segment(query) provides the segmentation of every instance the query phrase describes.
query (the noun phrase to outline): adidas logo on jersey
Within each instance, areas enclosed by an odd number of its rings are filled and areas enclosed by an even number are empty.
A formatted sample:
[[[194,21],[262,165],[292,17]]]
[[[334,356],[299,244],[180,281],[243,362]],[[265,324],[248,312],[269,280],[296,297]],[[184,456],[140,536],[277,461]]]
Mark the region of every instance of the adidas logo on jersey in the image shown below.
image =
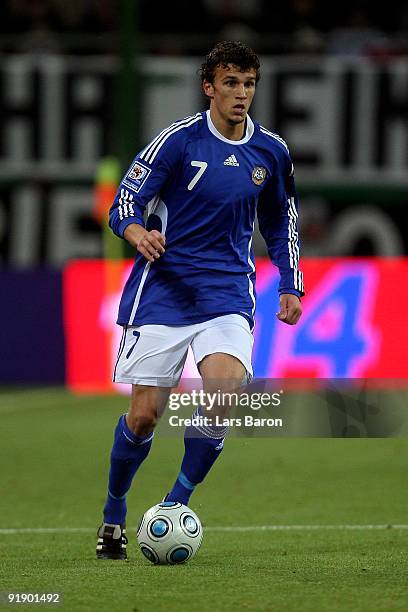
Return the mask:
[[[235,155],[232,154],[224,161],[224,165],[230,166],[234,166],[238,167],[240,165],[235,156]]]

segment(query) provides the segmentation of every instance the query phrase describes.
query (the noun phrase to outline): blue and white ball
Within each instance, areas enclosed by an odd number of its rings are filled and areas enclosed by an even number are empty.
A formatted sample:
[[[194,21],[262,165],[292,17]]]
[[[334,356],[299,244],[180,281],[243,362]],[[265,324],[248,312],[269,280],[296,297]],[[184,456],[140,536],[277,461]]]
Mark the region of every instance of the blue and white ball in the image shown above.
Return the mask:
[[[201,523],[197,515],[188,507],[178,502],[164,501],[147,510],[141,520],[137,532],[137,538],[141,551],[148,560],[155,564],[178,564],[187,562],[196,554],[201,544],[203,536],[203,531]]]

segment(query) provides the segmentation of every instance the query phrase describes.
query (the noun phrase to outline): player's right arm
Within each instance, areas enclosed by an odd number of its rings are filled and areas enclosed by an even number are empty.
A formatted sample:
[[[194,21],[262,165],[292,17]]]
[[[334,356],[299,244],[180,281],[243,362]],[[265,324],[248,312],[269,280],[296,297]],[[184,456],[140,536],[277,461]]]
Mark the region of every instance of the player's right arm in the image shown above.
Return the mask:
[[[145,229],[144,212],[146,207],[161,191],[166,182],[174,173],[180,161],[182,149],[180,139],[171,127],[165,130],[160,134],[136,156],[121,181],[109,213],[109,224],[112,230],[116,235],[125,239],[151,263],[164,252],[165,237],[162,233],[156,230],[149,231]]]
[[[131,224],[127,225],[124,231],[123,236],[129,243],[132,246],[145,257],[148,261],[152,262],[159,258],[165,251],[164,247],[165,245],[165,236],[157,230],[148,231],[141,225],[132,222]]]

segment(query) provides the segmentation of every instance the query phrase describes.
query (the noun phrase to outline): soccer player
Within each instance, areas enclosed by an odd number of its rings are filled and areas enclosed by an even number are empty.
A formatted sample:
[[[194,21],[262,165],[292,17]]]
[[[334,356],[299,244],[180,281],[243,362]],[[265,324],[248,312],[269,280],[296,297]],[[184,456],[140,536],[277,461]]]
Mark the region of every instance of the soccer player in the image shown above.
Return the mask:
[[[136,156],[122,180],[110,211],[110,227],[116,235],[127,240],[137,252],[133,269],[123,291],[117,323],[124,328],[114,373],[114,381],[132,384],[131,404],[126,415],[121,416],[115,430],[103,524],[98,531],[97,557],[101,558],[126,559],[126,496],[136,472],[149,453],[156,423],[163,411],[172,388],[178,384],[190,345],[206,392],[232,392],[252,376],[251,358],[255,307],[255,269],[252,248],[252,237],[256,215],[271,258],[280,271],[280,321],[290,325],[296,324],[301,314],[300,297],[304,294],[302,274],[299,269],[298,216],[293,167],[287,146],[283,139],[251,119],[248,114],[260,75],[259,59],[252,49],[239,42],[219,42],[206,57],[201,69],[202,88],[211,103],[208,110],[177,121],[165,129]],[[179,475],[165,499],[187,504],[196,485],[203,480],[222,451],[226,428],[213,425],[185,428],[185,451]]]

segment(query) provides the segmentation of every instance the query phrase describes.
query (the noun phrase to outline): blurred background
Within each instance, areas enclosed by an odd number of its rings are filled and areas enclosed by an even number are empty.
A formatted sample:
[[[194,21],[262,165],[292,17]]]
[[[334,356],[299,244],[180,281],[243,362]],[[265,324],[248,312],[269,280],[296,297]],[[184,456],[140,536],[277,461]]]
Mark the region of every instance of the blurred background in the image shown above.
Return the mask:
[[[249,43],[262,58],[262,76],[251,115],[287,141],[295,164],[297,185],[301,201],[301,233],[306,292],[302,322],[294,329],[275,325],[277,276],[257,231],[253,243],[258,261],[258,308],[254,362],[256,376],[302,376],[406,379],[408,333],[403,311],[408,292],[406,288],[408,236],[408,4],[402,1],[375,6],[372,2],[345,1],[334,6],[320,0],[290,0],[282,4],[263,0],[200,0],[151,3],[143,0],[3,0],[0,7],[0,210],[1,361],[0,385],[66,385],[75,391],[112,391],[111,372],[118,344],[114,322],[120,290],[129,271],[128,253],[119,240],[107,236],[104,219],[120,177],[141,146],[172,121],[206,108],[197,73],[203,57],[218,40],[235,39]],[[189,361],[185,375],[195,374]]]

